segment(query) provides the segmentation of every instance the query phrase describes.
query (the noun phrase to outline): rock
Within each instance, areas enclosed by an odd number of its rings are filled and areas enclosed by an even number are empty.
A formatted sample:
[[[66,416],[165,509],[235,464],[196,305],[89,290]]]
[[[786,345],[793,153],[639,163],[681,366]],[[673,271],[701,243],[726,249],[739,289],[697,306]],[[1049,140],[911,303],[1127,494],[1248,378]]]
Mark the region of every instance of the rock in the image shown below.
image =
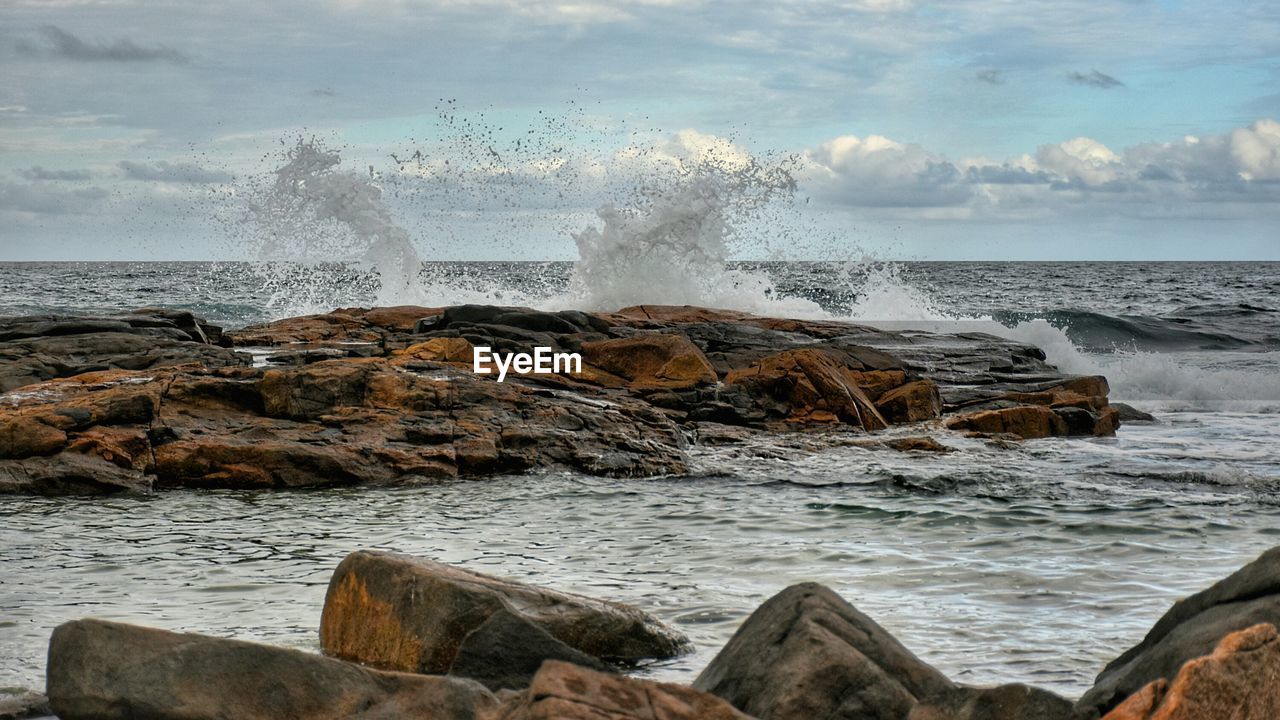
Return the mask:
[[[1157,418],[1152,414],[1145,412],[1125,403],[1116,402],[1109,405],[1117,410],[1119,420],[1124,423],[1135,422],[1157,422]]]
[[[951,693],[956,687],[936,670],[915,657],[892,636],[829,589],[813,582],[789,587],[763,604],[750,616],[694,683],[693,688],[717,695],[744,712],[764,720],[808,720],[812,718],[903,720],[919,699]]]
[[[1270,550],[1236,572],[1205,590],[1177,602],[1155,625],[1142,641],[1106,666],[1097,678],[1094,686],[1076,703],[1077,711],[1084,717],[1094,717],[1105,713],[1149,683],[1159,679],[1171,681],[1186,661],[1209,654],[1229,634],[1262,623],[1280,626],[1280,546]]]
[[[328,313],[283,319],[269,323],[251,326],[225,334],[228,342],[235,347],[269,347],[294,344],[364,343],[383,347],[397,344],[397,335],[403,335],[402,344],[408,344],[407,338],[421,319],[440,315],[442,309],[413,306],[397,306],[382,308],[345,308]]]
[[[1022,405],[1013,407],[985,411],[959,416],[948,420],[945,424],[949,429],[965,430],[992,435],[1007,433],[1025,439],[1030,439],[1063,436],[1068,433],[1068,426],[1060,416],[1048,407],[1033,405]]]
[[[594,475],[651,476],[685,471],[684,435],[674,423],[640,398],[603,396],[601,390],[584,386],[576,392],[539,390],[513,383],[497,383],[451,364],[403,357],[331,360],[294,368],[172,368],[143,373],[110,371],[30,386],[0,405],[0,491],[45,494],[150,487],[182,487],[262,489],[351,484],[412,484],[459,476],[517,472],[539,467],[565,467]]]
[[[61,316],[0,317],[0,393],[54,379],[70,377],[88,372],[114,369],[143,370],[195,363],[208,368],[247,365],[250,358],[210,343],[210,337],[221,338],[221,331],[188,313],[157,310],[139,310],[132,314],[108,318],[85,318]]]
[[[921,380],[904,384],[882,393],[875,403],[876,408],[888,423],[899,424],[935,419],[941,415],[943,405],[940,393],[935,383],[929,380]]]
[[[521,689],[529,686],[544,661],[559,660],[581,667],[608,673],[609,666],[592,656],[577,650],[558,640],[536,625],[504,609],[499,609],[491,615],[478,627],[465,636],[449,669],[448,674],[472,679],[480,682],[493,691],[504,689]]]
[[[717,380],[717,374],[699,348],[681,335],[647,334],[631,338],[619,338],[582,343],[582,352],[584,363],[626,380],[630,389],[637,390],[667,389],[672,390],[688,389],[699,385],[714,384]]]
[[[913,436],[909,437],[887,439],[883,440],[884,445],[894,450],[905,452],[916,451],[946,453],[955,452],[954,448],[944,445],[932,437],[924,436]]]
[[[1260,624],[1229,634],[1221,640],[1211,655],[1191,660],[1183,665],[1171,683],[1162,678],[1145,686],[1106,715],[1104,720],[1205,720],[1218,718],[1236,720],[1273,720],[1280,717],[1280,636],[1272,624]]]
[[[751,720],[719,698],[682,686],[605,674],[560,661],[548,661],[535,676],[529,689],[505,702],[498,708],[484,716],[484,720]]]
[[[0,695],[0,720],[26,720],[30,718],[38,718],[52,715],[52,710],[49,705],[48,699],[45,695],[36,693],[25,693],[20,695],[5,697]]]
[[[1072,702],[1046,690],[1021,684],[1008,684],[989,688],[962,687],[945,694],[923,700],[912,709],[907,720],[1073,720],[1074,715]]]
[[[381,672],[321,656],[246,642],[173,632],[98,620],[77,620],[57,627],[50,641],[47,675],[50,706],[62,720],[131,720],[138,717],[159,720],[256,720],[263,718],[392,720],[401,717],[447,720],[467,720],[496,705],[493,696],[479,684],[464,679]]]
[[[861,427],[867,430],[878,430],[887,427],[887,423],[864,393],[855,385],[843,366],[828,353],[821,350],[800,349],[786,351],[765,358],[745,369],[731,372],[724,379],[725,385],[732,390],[744,392],[764,405],[774,417],[794,422],[840,422]]]
[[[614,662],[633,663],[643,659],[673,657],[689,650],[688,639],[645,613],[627,605],[534,587],[418,558],[382,552],[358,551],[345,558],[331,578],[321,619],[320,640],[326,654],[379,668],[424,673],[448,673],[468,637],[495,614],[503,611],[546,632],[550,637],[583,654]],[[530,639],[521,650],[549,649],[562,655],[560,647]],[[513,663],[512,672],[524,671],[528,656]]]

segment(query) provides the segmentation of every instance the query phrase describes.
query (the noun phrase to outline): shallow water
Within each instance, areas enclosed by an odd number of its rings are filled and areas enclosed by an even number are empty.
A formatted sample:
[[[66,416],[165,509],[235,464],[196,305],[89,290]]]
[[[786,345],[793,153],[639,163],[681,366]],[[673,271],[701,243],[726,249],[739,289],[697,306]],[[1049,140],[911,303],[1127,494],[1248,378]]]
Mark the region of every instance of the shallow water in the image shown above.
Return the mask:
[[[550,586],[630,602],[682,628],[696,642],[695,654],[644,669],[655,677],[690,681],[760,601],[791,583],[815,579],[836,589],[922,657],[962,683],[1031,682],[1077,697],[1106,662],[1137,641],[1176,598],[1205,587],[1280,541],[1280,353],[1273,306],[1280,264],[1130,264],[910,264],[902,270],[916,285],[838,286],[836,265],[772,266],[779,287],[840,311],[877,292],[912,321],[928,315],[905,305],[919,288],[960,315],[995,317],[1004,311],[1024,314],[1008,334],[1044,346],[1051,360],[1074,372],[1104,372],[1112,379],[1113,395],[1159,414],[1158,424],[1126,424],[1116,438],[1031,441],[1012,451],[937,432],[957,452],[943,455],[833,448],[814,453],[785,438],[771,446],[695,448],[692,477],[621,481],[562,474],[508,477],[405,489],[347,489],[267,494],[175,491],[142,498],[68,499],[0,497],[0,688],[41,687],[47,635],[62,620],[95,616],[313,649],[327,577],[342,557],[356,548],[393,549]],[[233,326],[283,313],[245,276],[204,265],[107,265],[0,265],[0,312],[99,311],[145,305],[188,306]],[[1077,346],[1070,334],[1101,336],[1126,326],[1099,316],[1141,315],[1165,329],[1107,348]],[[563,266],[505,264],[454,268],[508,277],[513,287],[563,276]],[[1186,346],[1188,316],[1243,341],[1226,347]]]
[[[1280,541],[1279,476],[1260,459],[1224,474],[1220,468],[1241,458],[1169,456],[1168,426],[1132,426],[1117,440],[1053,440],[1010,451],[992,449],[976,441],[948,438],[961,451],[939,456],[842,448],[770,460],[743,448],[696,449],[701,473],[693,477],[622,482],[561,474],[501,478],[408,489],[355,489],[265,494],[176,491],[145,498],[72,499],[8,498],[0,503],[0,546],[4,549],[0,654],[1,685],[38,687],[47,634],[62,620],[93,616],[313,649],[328,574],[348,551],[368,547],[402,551],[557,588],[630,602],[679,627],[695,641],[695,654],[645,669],[656,678],[690,681],[760,601],[795,581],[815,580],[830,585],[944,672],[963,682],[1029,681],[1075,697],[1108,659],[1138,640],[1175,599],[1211,583]],[[1202,418],[1173,415],[1165,421],[1201,436],[1218,431]]]

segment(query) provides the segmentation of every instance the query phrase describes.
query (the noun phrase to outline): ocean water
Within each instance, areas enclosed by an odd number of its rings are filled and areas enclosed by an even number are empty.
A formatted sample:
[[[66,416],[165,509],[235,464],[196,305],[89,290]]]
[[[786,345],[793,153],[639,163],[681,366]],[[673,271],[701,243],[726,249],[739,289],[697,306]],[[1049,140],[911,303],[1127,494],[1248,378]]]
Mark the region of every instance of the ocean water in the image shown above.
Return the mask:
[[[345,554],[360,547],[398,550],[557,588],[631,602],[687,632],[697,645],[695,654],[640,669],[647,676],[690,682],[759,602],[791,583],[813,579],[830,585],[949,676],[967,683],[1028,682],[1078,697],[1105,663],[1139,639],[1174,600],[1214,582],[1280,541],[1280,263],[758,263],[727,265],[724,272],[767,287],[766,306],[882,324],[994,332],[1038,344],[1065,370],[1104,373],[1112,380],[1113,397],[1157,414],[1158,423],[1125,425],[1114,439],[1045,439],[1007,450],[949,435],[952,455],[906,454],[851,448],[811,450],[783,437],[764,447],[692,448],[694,471],[687,477],[611,481],[566,473],[522,475],[409,489],[358,488],[278,493],[168,491],[147,497],[71,498],[0,497],[0,689],[40,688],[48,633],[60,622],[88,615],[314,650],[327,576]],[[93,264],[0,264],[0,314],[99,313],[142,306],[183,307],[231,327],[310,310],[375,302],[379,283],[349,265],[302,269],[258,264],[97,263]],[[437,263],[425,265],[421,275],[441,287],[484,287],[484,299],[552,306],[566,302],[576,277],[569,263]]]

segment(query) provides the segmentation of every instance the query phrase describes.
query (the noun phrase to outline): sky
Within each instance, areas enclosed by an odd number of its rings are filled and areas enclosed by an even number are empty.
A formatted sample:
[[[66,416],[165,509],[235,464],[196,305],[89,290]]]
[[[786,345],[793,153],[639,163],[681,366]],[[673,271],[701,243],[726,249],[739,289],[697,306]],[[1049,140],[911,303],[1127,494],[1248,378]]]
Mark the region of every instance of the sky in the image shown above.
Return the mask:
[[[657,163],[715,153],[787,160],[798,185],[789,226],[809,228],[827,247],[796,242],[795,257],[861,253],[897,259],[1085,260],[1280,259],[1280,2],[1152,0],[804,0],[642,0],[555,2],[540,0],[6,0],[0,4],[0,260],[231,259],[255,255],[254,231],[232,220],[297,138],[318,137],[384,192],[390,214],[427,259],[574,259],[574,234],[595,222],[594,207],[606,196],[619,203]],[[490,150],[505,157],[501,177],[477,191]],[[608,193],[565,180],[567,170],[607,178]],[[461,188],[457,168],[474,167]]]

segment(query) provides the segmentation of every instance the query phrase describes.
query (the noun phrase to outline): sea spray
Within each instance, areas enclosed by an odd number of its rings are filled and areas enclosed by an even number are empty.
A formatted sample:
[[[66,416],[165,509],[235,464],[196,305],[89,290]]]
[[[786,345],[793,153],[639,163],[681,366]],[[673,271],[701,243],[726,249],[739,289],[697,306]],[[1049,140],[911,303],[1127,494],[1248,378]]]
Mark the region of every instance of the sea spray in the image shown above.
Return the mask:
[[[285,293],[305,288],[311,292],[333,288],[332,281],[342,276],[331,264],[353,263],[360,269],[370,272],[377,278],[364,278],[354,283],[360,289],[374,289],[375,301],[383,306],[416,302],[421,259],[407,232],[394,221],[382,198],[383,192],[372,172],[366,175],[340,169],[341,156],[318,141],[300,139],[284,153],[284,163],[273,173],[274,181],[248,196],[249,220],[260,229],[262,240],[258,258],[275,271],[271,277]],[[323,299],[309,296],[307,302],[317,302]],[[307,279],[327,282],[304,284]]]

